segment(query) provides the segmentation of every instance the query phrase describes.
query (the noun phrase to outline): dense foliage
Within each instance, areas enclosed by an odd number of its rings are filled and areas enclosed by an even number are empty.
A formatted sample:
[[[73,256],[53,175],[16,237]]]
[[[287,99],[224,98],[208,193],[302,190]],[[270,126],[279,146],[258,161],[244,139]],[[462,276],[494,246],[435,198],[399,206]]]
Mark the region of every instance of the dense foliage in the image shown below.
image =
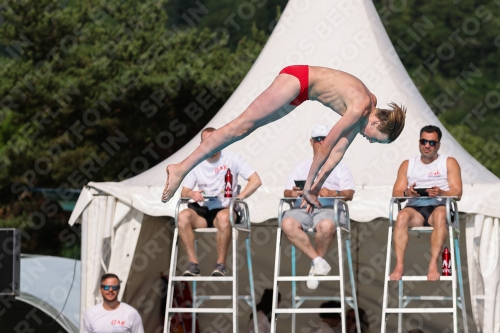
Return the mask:
[[[211,119],[243,78],[261,50],[287,0],[236,1],[232,0],[169,0],[117,1],[22,0],[3,4],[0,12],[0,227],[20,227],[23,231],[23,252],[73,256],[79,230],[66,227],[68,215],[55,203],[31,192],[33,188],[47,187],[58,188],[63,198],[68,188],[80,188],[89,181],[120,180],[142,172],[170,155],[182,146]],[[375,0],[375,4],[386,29],[408,72],[435,113],[466,149],[484,165],[500,176],[498,117],[500,102],[499,64],[500,52],[500,1],[457,0],[448,2]]]
[[[500,177],[500,136],[498,129],[500,122],[500,67],[498,61],[500,57],[500,1],[459,0],[451,1],[401,1],[375,0],[375,4],[386,30],[406,69],[416,84],[424,98],[450,132],[477,160]]]
[[[4,227],[24,215],[33,232],[36,225],[45,225],[47,221],[64,220],[60,209],[51,210],[48,202],[30,192],[33,188],[57,188],[63,198],[69,188],[80,188],[90,181],[121,180],[142,172],[169,156],[184,144],[210,120],[234,90],[255,60],[267,39],[266,34],[250,27],[234,47],[229,47],[229,32],[169,24],[164,0],[124,1],[78,1],[66,3],[50,0],[40,0],[35,2],[13,2],[3,8],[0,32],[0,43],[4,46],[2,54],[2,79],[0,83],[1,108],[0,139],[0,202]],[[183,6],[185,17],[197,21],[209,12],[200,1]],[[43,223],[33,217],[43,213]]]

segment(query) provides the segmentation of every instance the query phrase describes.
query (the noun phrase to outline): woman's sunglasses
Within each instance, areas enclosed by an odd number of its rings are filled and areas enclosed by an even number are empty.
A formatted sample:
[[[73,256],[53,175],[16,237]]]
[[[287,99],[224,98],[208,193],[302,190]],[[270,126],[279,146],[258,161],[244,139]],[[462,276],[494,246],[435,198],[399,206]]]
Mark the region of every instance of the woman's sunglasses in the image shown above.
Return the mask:
[[[429,144],[429,145],[433,147],[434,146],[436,146],[438,142],[434,140],[432,140],[420,139],[419,141],[421,145],[425,146],[428,142]]]
[[[324,141],[325,137],[324,136],[320,136],[318,137],[314,137],[312,138],[314,142],[319,142]]]
[[[120,289],[120,286],[118,285],[101,285],[101,288],[106,291],[110,290],[111,288],[114,291],[116,291]]]

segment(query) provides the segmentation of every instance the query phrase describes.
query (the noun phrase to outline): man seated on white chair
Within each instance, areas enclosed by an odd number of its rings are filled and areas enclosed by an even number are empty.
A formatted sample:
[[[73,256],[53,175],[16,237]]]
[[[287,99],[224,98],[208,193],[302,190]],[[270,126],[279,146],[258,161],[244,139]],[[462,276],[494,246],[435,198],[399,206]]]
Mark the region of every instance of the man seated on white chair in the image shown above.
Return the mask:
[[[396,257],[396,266],[390,276],[390,280],[400,280],[404,271],[404,256],[408,241],[408,227],[433,226],[431,237],[431,257],[429,265],[427,279],[431,281],[439,280],[438,259],[444,245],[447,235],[445,199],[429,199],[417,198],[421,195],[414,189],[425,188],[429,197],[446,196],[455,196],[459,200],[462,194],[462,183],[460,166],[455,158],[446,156],[438,153],[442,133],[439,127],[429,125],[422,128],[420,132],[419,149],[421,154],[410,159],[403,161],[398,171],[397,179],[393,189],[393,197],[411,197],[405,207],[398,214],[393,234]]]
[[[189,262],[187,269],[182,275],[187,276],[200,276],[200,269],[194,247],[194,229],[216,227],[217,231],[216,239],[217,247],[217,259],[212,276],[226,276],[226,270],[225,262],[231,239],[231,227],[228,208],[230,199],[224,198],[225,182],[225,175],[229,168],[233,178],[233,189],[237,189],[238,176],[242,176],[248,182],[244,189],[236,197],[245,199],[255,192],[262,183],[260,178],[253,168],[248,165],[242,157],[235,153],[227,151],[221,151],[208,158],[193,169],[185,178],[182,187],[181,197],[185,198],[190,197],[194,202],[189,204],[188,208],[179,213],[178,220],[178,227],[180,239],[187,254]],[[209,127],[201,131],[201,141],[206,140],[216,129]],[[240,224],[240,216],[235,212],[235,222]],[[220,197],[205,201],[204,196]],[[197,183],[199,190],[194,190]]]
[[[333,241],[335,232],[334,215],[333,209],[315,209],[313,213],[307,213],[305,208],[296,208],[285,211],[283,216],[282,225],[282,229],[290,242],[297,248],[307,255],[312,261],[309,276],[320,275],[327,275],[331,268],[323,257],[326,255]],[[343,196],[345,201],[352,200],[354,193],[354,182],[352,174],[344,163],[341,160],[328,177],[319,193],[319,197],[332,197]],[[295,166],[288,178],[284,195],[286,197],[302,197],[302,191],[300,187],[295,186],[294,182],[307,179],[308,173],[313,160],[314,159],[310,158]],[[316,154],[324,139],[329,132],[330,128],[325,125],[318,125],[313,128],[311,135],[310,143],[313,149],[313,154]],[[312,227],[316,232],[315,236],[316,250],[312,245],[309,238],[305,232]],[[306,283],[309,289],[316,289],[320,283],[316,280],[311,280]],[[300,207],[300,200],[297,200],[295,206]]]

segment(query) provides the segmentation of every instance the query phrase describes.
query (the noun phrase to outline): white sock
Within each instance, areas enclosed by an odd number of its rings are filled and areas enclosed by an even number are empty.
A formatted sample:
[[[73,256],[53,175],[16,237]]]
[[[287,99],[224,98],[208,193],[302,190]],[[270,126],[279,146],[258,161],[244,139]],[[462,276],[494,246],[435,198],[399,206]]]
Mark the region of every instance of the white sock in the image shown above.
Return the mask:
[[[317,264],[318,263],[322,260],[323,260],[323,258],[319,256],[317,257],[312,260],[313,264]]]

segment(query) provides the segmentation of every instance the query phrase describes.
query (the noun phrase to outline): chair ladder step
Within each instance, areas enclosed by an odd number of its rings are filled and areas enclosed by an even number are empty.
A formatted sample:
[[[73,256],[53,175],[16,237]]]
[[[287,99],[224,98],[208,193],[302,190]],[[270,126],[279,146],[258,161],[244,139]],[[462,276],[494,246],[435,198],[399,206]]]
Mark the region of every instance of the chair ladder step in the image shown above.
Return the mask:
[[[339,301],[341,300],[341,297],[337,296],[295,296],[295,300],[298,301],[302,301],[300,300],[306,301],[310,300],[325,301],[332,301],[330,300]],[[355,299],[354,298],[350,296],[346,296],[343,298],[347,301],[351,301]]]
[[[340,277],[338,276],[279,276],[278,278],[277,276],[277,281],[292,281],[290,282],[299,281],[311,281],[309,280],[318,281],[340,281]]]
[[[196,299],[205,301],[206,300],[232,300],[232,295],[199,295],[201,296],[196,296]],[[240,300],[249,300],[253,299],[249,296],[242,295],[237,297]]]
[[[402,299],[405,300],[411,300],[430,301],[436,301],[449,300],[453,300],[453,297],[451,296],[413,296],[409,295],[407,296],[403,296]],[[459,297],[457,297],[457,300],[459,301],[462,299]]]
[[[299,308],[295,309],[291,308],[285,308],[281,309],[279,308],[274,310],[276,314],[281,313],[286,313],[290,314],[305,313],[341,313],[341,309],[339,308]]]
[[[203,276],[173,276],[175,277],[171,277],[172,281],[189,281],[204,282],[202,281],[219,282],[217,281],[224,282],[233,281],[233,277],[223,277]]]
[[[233,309],[231,308],[168,308],[167,311],[169,313],[233,313]]]
[[[387,308],[385,313],[452,313],[454,312],[453,308]]]
[[[427,279],[427,276],[402,276],[402,281],[428,281]],[[440,276],[439,280],[437,281],[452,281],[452,276]],[[391,278],[388,275],[387,279],[388,281],[395,282],[400,282],[396,280],[393,281],[389,279]],[[430,282],[438,282],[436,281],[429,281]]]

